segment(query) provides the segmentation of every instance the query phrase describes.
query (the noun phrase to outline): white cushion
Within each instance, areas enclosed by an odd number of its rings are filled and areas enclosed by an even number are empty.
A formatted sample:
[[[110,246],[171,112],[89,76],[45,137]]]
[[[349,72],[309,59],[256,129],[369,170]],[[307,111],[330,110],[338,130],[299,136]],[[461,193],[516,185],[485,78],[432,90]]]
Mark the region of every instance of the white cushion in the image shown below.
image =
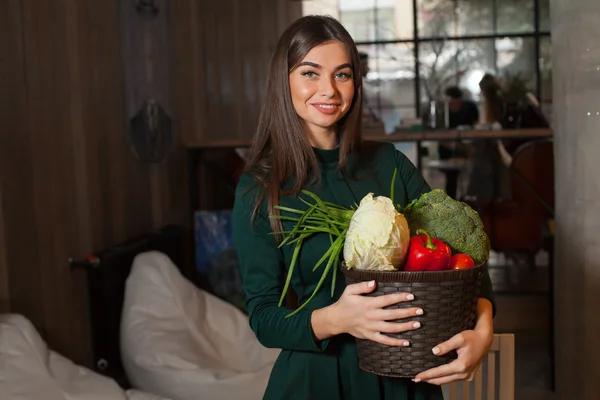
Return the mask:
[[[177,400],[258,400],[262,398],[270,372],[279,350],[265,348],[257,340],[249,325],[247,316],[230,304],[198,288],[184,278],[169,258],[161,252],[145,252],[136,257],[127,281],[121,328],[121,350],[124,367],[133,386]]]
[[[9,400],[32,400],[36,399],[53,400],[160,400],[160,398],[138,391],[132,391],[126,392],[119,387],[115,381],[83,367],[76,365],[66,358],[48,348],[46,344],[30,321],[21,315],[13,314],[0,315],[0,398]]]

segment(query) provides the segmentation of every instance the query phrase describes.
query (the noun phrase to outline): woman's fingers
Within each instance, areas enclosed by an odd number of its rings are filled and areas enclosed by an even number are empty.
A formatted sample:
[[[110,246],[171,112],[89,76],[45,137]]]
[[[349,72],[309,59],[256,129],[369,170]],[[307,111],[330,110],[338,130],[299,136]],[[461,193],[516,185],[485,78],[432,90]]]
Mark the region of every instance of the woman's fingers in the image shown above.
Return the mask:
[[[404,319],[413,317],[423,315],[423,309],[416,307],[412,307],[410,308],[384,309],[376,310],[372,311],[370,315],[372,319],[376,320],[391,321]]]
[[[425,381],[429,382],[435,379],[447,377],[447,376],[458,375],[462,377],[459,379],[464,379],[468,376],[469,370],[468,366],[460,359],[457,359],[449,363],[439,366],[422,372],[416,375],[414,381],[414,382]]]
[[[466,374],[452,374],[454,375],[450,375],[442,377],[429,380],[426,381],[427,383],[440,386],[451,382],[463,380],[467,379]]]
[[[364,294],[372,292],[375,288],[375,281],[366,281],[368,282],[363,282],[352,284],[346,286],[345,293],[349,295],[357,295]]]
[[[373,328],[374,331],[385,333],[397,333],[409,331],[414,330],[420,328],[421,324],[417,321],[411,321],[407,322],[400,323],[388,322],[380,322],[374,325]]]
[[[369,339],[382,344],[390,346],[401,347],[405,347],[410,345],[409,341],[405,339],[401,339],[393,338],[384,334],[377,332],[367,339]]]
[[[435,355],[443,355],[453,350],[459,349],[465,345],[465,338],[462,332],[455,335],[451,338],[443,343],[439,344],[432,350]]]
[[[375,297],[369,299],[371,304],[370,305],[374,308],[383,308],[400,303],[414,300],[414,295],[407,293],[396,293]]]

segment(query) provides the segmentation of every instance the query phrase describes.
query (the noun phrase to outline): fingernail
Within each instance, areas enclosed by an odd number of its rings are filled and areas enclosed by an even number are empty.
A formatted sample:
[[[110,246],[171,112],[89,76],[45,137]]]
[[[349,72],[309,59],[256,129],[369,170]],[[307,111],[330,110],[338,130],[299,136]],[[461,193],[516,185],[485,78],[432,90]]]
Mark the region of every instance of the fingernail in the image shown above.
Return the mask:
[[[421,315],[423,314],[423,310],[422,309],[418,309],[417,311],[416,309],[416,315]]]
[[[408,347],[410,343],[408,341],[404,341],[406,342],[403,342],[403,346],[407,347],[407,345]]]
[[[408,294],[406,298],[408,299],[406,300],[414,300],[414,295],[412,294]]]
[[[415,328],[419,328],[421,326],[420,322],[416,321],[418,322],[413,323],[413,327]]]
[[[373,280],[368,282],[368,287],[370,288],[375,286],[375,281]]]
[[[413,382],[418,383],[422,380],[420,379],[417,378],[413,379]]]
[[[439,353],[440,353],[440,349],[438,347],[434,347],[432,350],[433,354],[436,355]]]

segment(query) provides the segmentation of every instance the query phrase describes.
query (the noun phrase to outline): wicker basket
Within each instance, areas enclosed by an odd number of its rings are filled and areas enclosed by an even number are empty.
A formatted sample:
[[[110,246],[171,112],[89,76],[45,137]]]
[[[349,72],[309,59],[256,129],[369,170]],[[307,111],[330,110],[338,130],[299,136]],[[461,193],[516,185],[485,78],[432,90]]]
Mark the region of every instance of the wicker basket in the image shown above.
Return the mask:
[[[342,263],[341,268],[348,284],[376,280],[376,289],[366,296],[378,296],[399,292],[413,293],[415,300],[388,307],[390,308],[421,307],[424,311],[424,315],[411,317],[410,321],[420,321],[421,327],[415,330],[389,335],[396,338],[407,339],[411,345],[407,347],[389,346],[365,339],[356,339],[357,349],[360,368],[368,372],[383,376],[412,378],[420,372],[449,362],[457,357],[456,351],[442,356],[437,356],[432,353],[432,348],[462,331],[475,328],[477,302],[481,286],[484,264],[469,269],[428,272],[378,271],[350,270]],[[407,320],[397,320],[396,322],[404,322]]]

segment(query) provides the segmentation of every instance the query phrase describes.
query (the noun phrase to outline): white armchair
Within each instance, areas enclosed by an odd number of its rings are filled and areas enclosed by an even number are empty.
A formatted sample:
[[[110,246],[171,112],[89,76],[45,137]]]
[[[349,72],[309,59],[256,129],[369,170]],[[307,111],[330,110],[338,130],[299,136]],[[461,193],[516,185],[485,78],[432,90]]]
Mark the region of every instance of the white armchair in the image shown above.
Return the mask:
[[[22,315],[14,314],[0,315],[0,398],[8,400],[31,400],[35,399],[54,400],[161,400],[161,398],[150,394],[132,390],[126,391],[119,387],[115,381],[76,364],[59,354],[49,349],[31,322]]]
[[[169,397],[175,400],[261,400],[272,368],[280,350],[264,348],[257,340],[249,325],[247,316],[230,304],[196,287],[183,276],[167,256],[158,252],[146,252],[137,256],[127,281],[121,327],[121,351],[123,364],[129,379],[134,387]]]

